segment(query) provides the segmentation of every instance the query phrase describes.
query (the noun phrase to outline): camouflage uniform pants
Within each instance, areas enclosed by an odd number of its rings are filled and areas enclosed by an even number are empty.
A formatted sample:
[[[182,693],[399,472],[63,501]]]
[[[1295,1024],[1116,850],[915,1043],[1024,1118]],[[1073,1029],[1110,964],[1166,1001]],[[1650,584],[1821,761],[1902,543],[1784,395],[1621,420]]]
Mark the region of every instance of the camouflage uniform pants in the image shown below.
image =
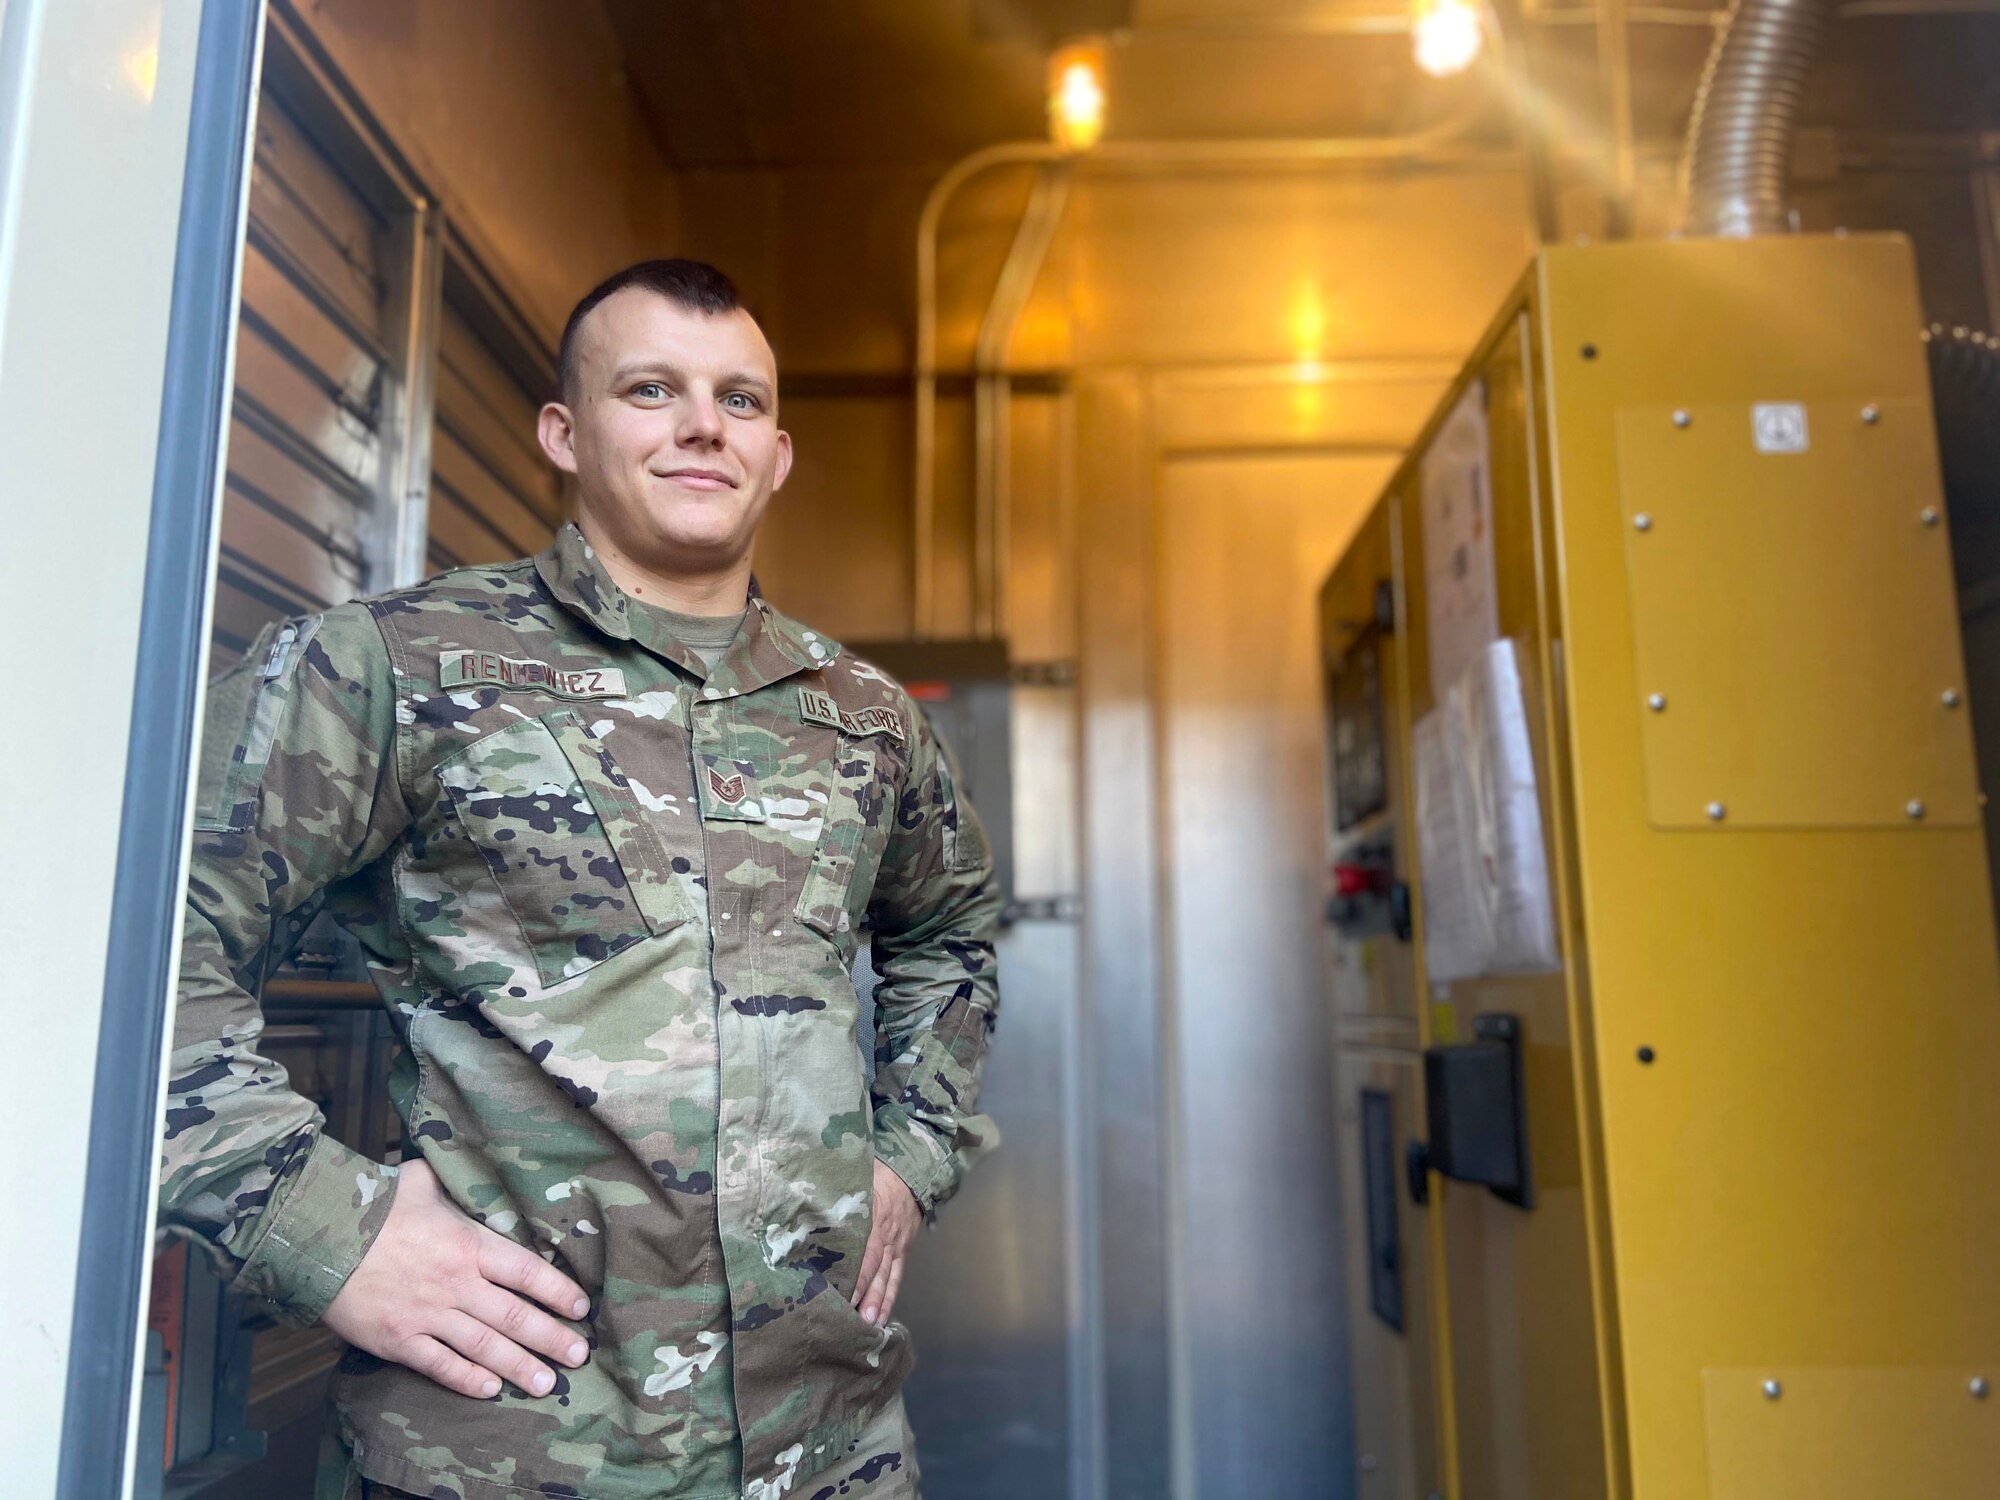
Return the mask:
[[[913,1436],[900,1395],[856,1438],[843,1458],[816,1475],[800,1478],[785,1500],[919,1500],[919,1472]],[[320,1494],[323,1500],[459,1500],[457,1487],[441,1487],[425,1498],[367,1480],[346,1464],[345,1485],[328,1488],[323,1472]]]

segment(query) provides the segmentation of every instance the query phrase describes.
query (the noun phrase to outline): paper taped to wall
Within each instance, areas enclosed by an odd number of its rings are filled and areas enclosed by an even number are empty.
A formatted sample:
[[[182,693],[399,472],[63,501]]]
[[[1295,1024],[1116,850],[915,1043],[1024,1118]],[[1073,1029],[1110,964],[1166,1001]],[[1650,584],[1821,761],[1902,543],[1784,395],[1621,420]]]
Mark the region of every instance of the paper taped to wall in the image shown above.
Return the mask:
[[[1431,712],[1413,726],[1413,752],[1423,940],[1428,977],[1434,984],[1489,975],[1546,972],[1559,966],[1537,783],[1516,643],[1503,638],[1479,651]]]
[[[1486,413],[1485,381],[1476,381],[1467,389],[1425,453],[1421,467],[1421,509],[1424,563],[1425,611],[1432,692],[1440,697],[1462,674],[1477,654],[1499,638],[1495,548],[1492,521],[1490,437]]]

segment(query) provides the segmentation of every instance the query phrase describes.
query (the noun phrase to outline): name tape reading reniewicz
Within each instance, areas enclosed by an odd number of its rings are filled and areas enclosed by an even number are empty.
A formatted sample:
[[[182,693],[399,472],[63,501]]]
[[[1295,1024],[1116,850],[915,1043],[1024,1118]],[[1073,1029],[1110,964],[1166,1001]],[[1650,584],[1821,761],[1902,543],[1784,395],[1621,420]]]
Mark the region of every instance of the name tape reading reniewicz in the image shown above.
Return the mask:
[[[621,669],[595,667],[567,668],[540,661],[509,658],[495,653],[457,650],[441,653],[439,678],[442,688],[451,689],[473,686],[495,686],[507,689],[542,691],[556,696],[583,699],[626,696],[624,675]]]

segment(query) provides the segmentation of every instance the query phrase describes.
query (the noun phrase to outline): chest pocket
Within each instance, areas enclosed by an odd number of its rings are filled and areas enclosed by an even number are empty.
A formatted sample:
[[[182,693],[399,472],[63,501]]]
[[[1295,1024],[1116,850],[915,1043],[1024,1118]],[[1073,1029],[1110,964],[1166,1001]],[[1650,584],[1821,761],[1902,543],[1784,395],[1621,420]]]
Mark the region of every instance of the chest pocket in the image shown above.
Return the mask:
[[[579,712],[565,707],[484,736],[438,767],[438,779],[463,830],[481,854],[518,924],[544,984],[572,978],[635,943],[678,927],[693,915],[649,815],[604,743],[586,728]]]
[[[799,921],[829,936],[851,932],[859,907],[865,902],[893,812],[892,790],[874,747],[842,737],[835,751],[834,776],[830,784],[821,833],[795,909]]]

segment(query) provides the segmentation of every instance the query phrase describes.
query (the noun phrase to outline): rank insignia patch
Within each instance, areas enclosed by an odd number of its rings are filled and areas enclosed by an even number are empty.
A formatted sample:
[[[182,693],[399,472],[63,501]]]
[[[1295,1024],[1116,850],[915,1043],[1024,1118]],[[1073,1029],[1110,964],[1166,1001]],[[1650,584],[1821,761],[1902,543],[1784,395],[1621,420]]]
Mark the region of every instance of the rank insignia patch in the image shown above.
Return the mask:
[[[451,650],[440,654],[439,683],[444,690],[488,686],[517,691],[537,691],[564,698],[581,699],[622,697],[627,694],[622,670],[613,668],[560,668],[545,662],[510,658],[490,652]]]
[[[708,771],[709,788],[714,797],[722,804],[733,806],[742,800],[745,792],[745,781],[741,773],[724,776],[715,766],[709,766]]]

